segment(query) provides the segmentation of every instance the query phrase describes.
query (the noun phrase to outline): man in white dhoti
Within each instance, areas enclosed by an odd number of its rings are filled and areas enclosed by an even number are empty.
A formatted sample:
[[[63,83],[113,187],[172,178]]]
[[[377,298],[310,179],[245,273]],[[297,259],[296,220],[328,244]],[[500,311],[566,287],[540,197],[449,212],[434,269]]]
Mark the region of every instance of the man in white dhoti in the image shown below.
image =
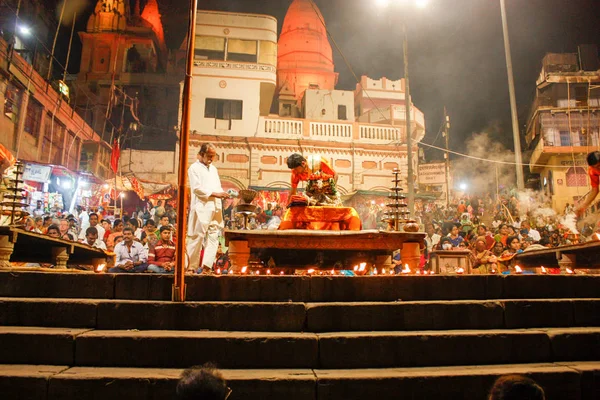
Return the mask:
[[[187,262],[186,267],[189,272],[195,270],[199,267],[201,250],[204,246],[204,252],[201,266],[204,273],[211,274],[219,243],[218,239],[220,230],[224,227],[222,213],[222,200],[229,198],[229,194],[223,191],[217,169],[212,163],[216,155],[216,149],[212,144],[206,143],[201,145],[197,161],[188,168],[188,177],[191,194],[191,198],[186,243]]]

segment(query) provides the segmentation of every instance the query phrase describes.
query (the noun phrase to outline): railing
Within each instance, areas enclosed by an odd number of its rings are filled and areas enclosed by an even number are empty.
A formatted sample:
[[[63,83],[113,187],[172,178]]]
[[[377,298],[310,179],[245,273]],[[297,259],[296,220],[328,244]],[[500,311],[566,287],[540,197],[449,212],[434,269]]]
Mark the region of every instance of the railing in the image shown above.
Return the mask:
[[[401,133],[399,128],[387,126],[367,125],[359,125],[360,131],[360,139],[389,143],[390,142],[396,142],[401,141]],[[402,141],[404,138],[402,136]]]
[[[352,124],[346,124],[323,122],[310,122],[310,136],[318,138],[324,138],[328,140],[333,139],[339,139],[343,138],[350,139],[352,138]]]
[[[287,119],[277,119],[261,118],[259,124],[263,128],[261,136],[272,137],[302,137],[304,126],[303,120]]]

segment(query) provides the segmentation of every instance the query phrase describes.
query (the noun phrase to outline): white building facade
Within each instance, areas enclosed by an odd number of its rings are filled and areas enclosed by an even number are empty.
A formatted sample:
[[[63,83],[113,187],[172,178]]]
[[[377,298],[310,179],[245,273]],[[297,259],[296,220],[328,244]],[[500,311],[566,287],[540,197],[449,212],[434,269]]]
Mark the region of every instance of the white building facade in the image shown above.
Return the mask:
[[[318,30],[310,13],[315,11],[307,0],[294,0],[284,22],[284,31],[293,32],[296,25],[302,49],[294,56],[294,38],[286,35],[286,54],[277,55],[277,20],[271,16],[208,11],[198,11],[192,91],[192,109],[189,162],[194,163],[200,144],[211,141],[217,148],[218,160],[214,163],[219,169],[224,186],[241,189],[250,187],[263,189],[284,190],[290,187],[290,172],[285,161],[291,153],[317,154],[326,159],[339,175],[338,188],[343,195],[361,190],[387,192],[391,184],[392,170],[400,167],[406,179],[407,155],[403,81],[375,80],[363,77],[364,85],[359,85],[356,91],[335,90],[330,84],[337,75],[331,72],[331,63],[325,79],[310,79],[311,70],[317,76],[321,73],[313,58],[309,64],[303,64],[302,52],[307,48],[304,38],[318,36],[307,34]],[[413,106],[412,110],[413,160],[417,160],[417,142],[423,138],[425,130],[424,114]],[[315,41],[315,48],[325,48],[325,59],[329,58],[327,51],[328,41],[319,27],[319,37]],[[277,65],[285,58],[285,74],[278,74]],[[379,99],[369,107],[367,98]],[[302,87],[303,93],[295,93],[296,87]],[[292,83],[296,79],[304,85]]]

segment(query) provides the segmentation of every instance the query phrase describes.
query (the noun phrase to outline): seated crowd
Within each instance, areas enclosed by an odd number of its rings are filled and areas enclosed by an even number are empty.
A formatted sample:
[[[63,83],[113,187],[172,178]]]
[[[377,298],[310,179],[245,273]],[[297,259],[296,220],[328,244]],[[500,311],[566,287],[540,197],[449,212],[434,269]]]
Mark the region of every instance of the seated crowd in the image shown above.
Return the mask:
[[[27,224],[26,229],[33,232],[46,235],[52,238],[79,242],[114,254],[115,258],[114,266],[108,270],[113,273],[128,272],[174,273],[175,263],[175,250],[176,232],[172,224],[177,216],[172,214],[147,219],[139,218],[134,214],[131,218],[125,216],[121,219],[101,219],[98,213],[93,212],[85,215],[80,224],[72,214],[59,219],[48,216],[34,218]],[[158,220],[158,227],[154,220]]]

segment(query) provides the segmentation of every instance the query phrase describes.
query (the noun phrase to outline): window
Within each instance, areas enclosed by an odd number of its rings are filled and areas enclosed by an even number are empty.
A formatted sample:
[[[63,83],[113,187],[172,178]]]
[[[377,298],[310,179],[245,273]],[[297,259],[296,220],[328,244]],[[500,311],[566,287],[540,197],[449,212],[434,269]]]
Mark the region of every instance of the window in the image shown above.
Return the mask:
[[[277,66],[277,44],[272,42],[264,41],[260,41],[259,44],[260,49],[259,52],[259,58],[258,62],[262,64],[266,64],[274,66]]]
[[[224,61],[225,59],[225,38],[216,37],[198,36],[195,42],[195,59],[213,60]]]
[[[256,63],[257,61],[257,41],[249,40],[233,39],[229,39],[227,46],[227,61],[236,61]]]
[[[567,187],[583,187],[587,186],[587,181],[588,175],[585,169],[581,167],[572,167],[567,170],[566,177],[566,181]]]
[[[563,146],[571,146],[571,139],[570,132],[568,131],[560,131],[560,145]]]
[[[338,105],[338,119],[341,120],[347,120],[347,109],[346,105]]]
[[[62,166],[65,134],[65,127],[61,124],[56,119],[52,120],[52,115],[48,114],[46,117],[44,125],[44,134],[42,144],[42,161],[60,165]]]
[[[205,118],[213,118],[223,120],[242,120],[243,100],[233,100],[215,99],[207,98],[205,102]]]
[[[43,110],[43,106],[30,96],[27,107],[27,112],[24,125],[24,131],[30,134],[35,138],[39,138],[40,132],[40,124]]]
[[[11,82],[9,82],[6,87],[4,104],[4,115],[11,119],[13,123],[17,123],[19,115],[20,105],[21,107],[22,90]]]
[[[588,92],[587,87],[575,87],[575,98],[578,106],[587,106],[587,98]]]

